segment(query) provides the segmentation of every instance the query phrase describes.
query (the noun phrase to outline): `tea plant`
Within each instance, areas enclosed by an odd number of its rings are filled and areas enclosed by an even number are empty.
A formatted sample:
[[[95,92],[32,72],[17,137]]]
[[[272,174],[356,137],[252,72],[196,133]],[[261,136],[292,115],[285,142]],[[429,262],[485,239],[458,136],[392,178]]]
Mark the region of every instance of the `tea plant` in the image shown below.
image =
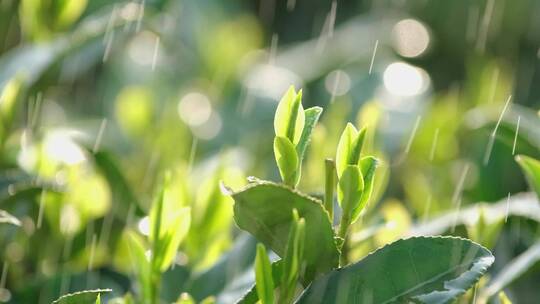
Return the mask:
[[[299,164],[304,153],[296,147],[307,145],[313,126],[306,127],[301,101],[301,94],[289,89],[279,104],[274,123],[276,134],[274,149],[277,163],[284,185],[257,179],[241,190],[232,194],[235,201],[235,220],[240,228],[249,232],[282,259],[271,264],[262,245],[258,246],[256,264],[256,286],[238,302],[240,303],[271,302],[278,298],[277,303],[379,303],[402,302],[449,303],[466,292],[486,271],[495,259],[488,250],[468,240],[454,237],[419,237],[400,240],[377,250],[358,262],[348,265],[344,263],[342,247],[350,225],[357,220],[368,203],[373,187],[373,182],[378,160],[372,156],[360,156],[366,131],[365,127],[359,131],[349,123],[341,135],[336,154],[337,194],[341,215],[339,226],[335,230],[329,215],[333,212],[333,162],[326,160],[327,178],[324,203],[318,199],[295,189],[301,175]]]

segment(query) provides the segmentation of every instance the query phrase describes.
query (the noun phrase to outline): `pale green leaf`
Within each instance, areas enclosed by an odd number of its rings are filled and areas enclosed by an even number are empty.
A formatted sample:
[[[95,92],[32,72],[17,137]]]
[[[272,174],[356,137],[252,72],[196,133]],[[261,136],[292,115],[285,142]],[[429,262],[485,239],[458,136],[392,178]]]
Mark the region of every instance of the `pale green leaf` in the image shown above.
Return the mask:
[[[363,191],[361,197],[359,204],[355,207],[352,213],[352,223],[357,219],[361,212],[367,205],[373,191],[375,172],[378,165],[378,161],[375,157],[371,156],[365,156],[360,161],[360,169],[362,174],[364,185]]]
[[[338,303],[342,304],[355,303],[376,303],[380,304],[395,303],[415,303],[438,304],[451,303],[475,284],[493,263],[494,257],[487,249],[477,244],[465,239],[453,237],[419,237],[398,241],[388,245],[372,253],[358,263],[331,272],[315,280],[304,292],[296,303],[300,304],[305,303],[315,304],[326,303]]]
[[[274,140],[274,152],[279,171],[283,181],[286,184],[294,187],[297,183],[297,175],[299,160],[294,146],[289,139],[285,137],[277,136]]]
[[[172,200],[169,194],[169,182],[170,176],[167,174],[163,185],[152,207],[150,214],[150,241],[152,245],[152,269],[155,271],[165,271],[171,264],[175,256],[181,242],[186,236],[190,226],[191,218],[191,209],[188,207],[181,207],[180,203]]]
[[[262,304],[274,304],[274,282],[272,276],[272,271],[271,264],[266,252],[264,245],[258,243],[257,248],[257,253],[255,261],[255,267],[256,287],[258,296]]]
[[[341,177],[338,183],[338,200],[341,206],[343,214],[348,218],[352,220],[353,210],[359,206],[362,195],[364,188],[364,182],[360,168],[356,165],[348,165],[343,172]]]
[[[155,265],[163,272],[169,268],[173,261],[180,245],[182,241],[186,236],[189,230],[191,219],[191,207],[184,207],[170,213],[166,214],[163,222],[162,233],[158,241],[159,245],[157,248],[159,248],[155,255]]]
[[[258,302],[259,300],[256,283],[252,288],[237,301],[236,304],[254,304]],[[283,267],[283,263],[282,260],[277,260],[279,261],[276,261],[271,264],[272,274],[272,278],[274,282],[279,282],[282,276]]]
[[[305,122],[305,114],[301,102],[302,92],[295,93],[294,87],[292,85],[279,102],[274,119],[274,127],[276,136],[288,138],[295,146],[299,141],[302,134]]]
[[[302,266],[304,249],[305,229],[305,222],[303,218],[298,219],[298,214],[295,209],[293,218],[294,222],[289,233],[288,241],[286,249],[286,254],[283,260],[283,267],[280,288],[280,292],[279,303],[291,303],[293,298],[296,287],[300,274]]]
[[[125,233],[128,249],[129,255],[125,258],[129,259],[131,265],[135,273],[138,278],[141,285],[142,293],[144,299],[150,302],[152,285],[151,284],[151,275],[150,262],[146,254],[146,249],[140,236],[132,231],[125,231]]]
[[[352,152],[353,143],[355,142],[358,136],[358,132],[354,126],[349,122],[340,137],[337,149],[336,158],[336,168],[339,179],[349,164],[349,159]]]

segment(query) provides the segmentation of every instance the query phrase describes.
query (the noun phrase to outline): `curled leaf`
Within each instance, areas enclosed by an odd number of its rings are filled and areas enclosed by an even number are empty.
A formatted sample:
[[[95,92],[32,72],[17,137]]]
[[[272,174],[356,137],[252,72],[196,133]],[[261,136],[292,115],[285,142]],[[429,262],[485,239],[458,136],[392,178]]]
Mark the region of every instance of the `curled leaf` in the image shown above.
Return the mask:
[[[348,219],[352,219],[353,211],[359,206],[362,195],[364,188],[364,180],[361,172],[359,167],[355,165],[348,165],[344,171],[339,181],[338,186],[338,200],[340,204],[343,211],[343,216],[347,217]]]
[[[274,119],[274,127],[276,136],[285,137],[289,139],[295,145],[299,142],[302,134],[305,122],[305,114],[301,103],[302,91],[296,93],[293,86],[291,86],[279,102]]]
[[[297,183],[298,175],[297,177],[298,165],[298,157],[294,146],[289,139],[285,137],[277,136],[274,140],[274,151],[275,157],[279,170],[281,176],[284,183],[290,186],[294,187]]]
[[[371,156],[366,156],[360,160],[360,168],[363,178],[364,186],[360,201],[355,207],[352,214],[352,220],[353,224],[367,204],[370,198],[373,191],[374,179],[376,169],[378,165],[378,161],[375,157]]]

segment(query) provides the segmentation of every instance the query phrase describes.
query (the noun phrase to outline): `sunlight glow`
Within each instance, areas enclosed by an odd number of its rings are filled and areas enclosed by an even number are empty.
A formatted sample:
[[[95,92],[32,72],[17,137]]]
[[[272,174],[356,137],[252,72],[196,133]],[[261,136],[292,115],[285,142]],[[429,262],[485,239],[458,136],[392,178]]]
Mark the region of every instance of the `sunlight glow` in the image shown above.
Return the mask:
[[[405,19],[396,23],[392,31],[392,39],[396,50],[401,56],[411,58],[420,56],[427,50],[430,40],[429,32],[424,24],[414,19]]]
[[[180,101],[178,105],[178,113],[183,122],[187,124],[188,126],[193,127],[201,126],[209,120],[212,113],[212,109],[210,101],[207,96],[197,92],[192,92],[183,96]]]
[[[414,96],[423,93],[428,88],[429,82],[429,77],[424,70],[413,66],[403,62],[396,62],[389,65],[384,72],[383,78],[386,89],[391,93],[398,96]]]
[[[341,96],[347,94],[351,87],[351,80],[349,76],[345,71],[341,70],[336,70],[331,72],[326,76],[325,81],[325,87],[328,93],[329,93],[333,96]]]
[[[73,165],[81,163],[87,160],[83,150],[72,140],[70,132],[66,131],[54,131],[47,135],[44,144],[44,150],[47,155],[52,159],[61,163],[64,163],[68,165]]]

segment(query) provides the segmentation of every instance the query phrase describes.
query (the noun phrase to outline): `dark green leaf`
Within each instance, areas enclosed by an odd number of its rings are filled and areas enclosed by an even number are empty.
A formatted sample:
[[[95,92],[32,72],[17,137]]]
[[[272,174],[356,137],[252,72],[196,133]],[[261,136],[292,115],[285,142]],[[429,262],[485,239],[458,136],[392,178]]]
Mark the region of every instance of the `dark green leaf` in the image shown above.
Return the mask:
[[[358,263],[334,271],[316,280],[306,289],[297,302],[314,304],[321,303],[381,303],[450,303],[476,283],[494,261],[493,255],[484,247],[465,239],[453,237],[418,237],[395,242],[372,253]]]

